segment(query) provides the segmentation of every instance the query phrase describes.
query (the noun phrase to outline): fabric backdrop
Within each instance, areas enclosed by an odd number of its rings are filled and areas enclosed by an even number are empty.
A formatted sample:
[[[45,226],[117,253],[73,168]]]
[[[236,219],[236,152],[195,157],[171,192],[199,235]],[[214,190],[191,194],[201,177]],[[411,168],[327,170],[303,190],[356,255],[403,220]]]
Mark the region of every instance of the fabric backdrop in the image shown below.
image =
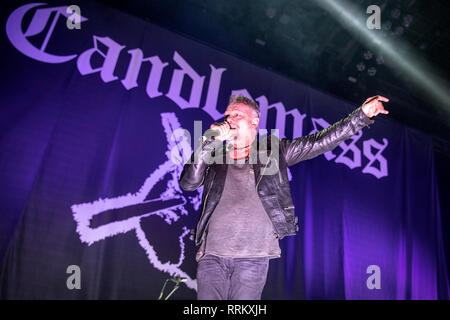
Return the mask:
[[[178,184],[183,157],[190,153],[200,132],[200,121],[204,131],[213,121],[220,120],[230,94],[243,93],[256,100],[262,109],[261,129],[278,128],[280,136],[291,138],[316,132],[341,119],[358,107],[207,46],[168,31],[148,22],[90,1],[71,1],[80,8],[80,20],[63,2],[39,3],[12,1],[2,10],[0,110],[0,225],[1,298],[12,299],[157,299],[166,278],[177,275],[187,278],[172,299],[196,298],[196,248],[189,235],[200,214],[200,191],[183,193]],[[387,116],[378,116],[374,124],[364,129],[332,151],[290,168],[291,186],[300,228],[298,235],[281,239],[282,257],[271,261],[263,299],[447,299],[449,290],[441,235],[440,212],[431,141],[427,136],[393,121]],[[67,285],[73,273],[71,265],[79,267],[81,288],[70,289]]]

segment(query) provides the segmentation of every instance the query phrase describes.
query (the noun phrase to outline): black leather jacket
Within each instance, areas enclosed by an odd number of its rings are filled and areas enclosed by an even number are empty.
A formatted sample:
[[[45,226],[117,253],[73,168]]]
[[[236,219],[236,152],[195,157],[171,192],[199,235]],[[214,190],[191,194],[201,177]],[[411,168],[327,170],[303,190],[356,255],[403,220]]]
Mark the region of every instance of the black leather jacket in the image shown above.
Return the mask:
[[[364,127],[374,122],[373,118],[369,119],[359,107],[348,116],[332,125],[316,133],[291,140],[285,139],[278,139],[273,136],[268,136],[265,143],[258,143],[256,160],[252,162],[255,176],[255,185],[257,192],[279,238],[295,234],[298,230],[287,172],[287,168],[304,160],[313,158],[335,148],[341,143],[355,134]],[[217,153],[226,153],[221,141],[215,140],[205,140],[193,154],[190,161],[185,165],[180,178],[180,186],[185,190],[192,191],[204,185],[202,200],[202,212],[195,233],[195,243],[200,246],[203,242],[209,219],[221,197],[223,190],[227,172],[227,165],[215,163],[210,164],[213,158],[218,160]]]

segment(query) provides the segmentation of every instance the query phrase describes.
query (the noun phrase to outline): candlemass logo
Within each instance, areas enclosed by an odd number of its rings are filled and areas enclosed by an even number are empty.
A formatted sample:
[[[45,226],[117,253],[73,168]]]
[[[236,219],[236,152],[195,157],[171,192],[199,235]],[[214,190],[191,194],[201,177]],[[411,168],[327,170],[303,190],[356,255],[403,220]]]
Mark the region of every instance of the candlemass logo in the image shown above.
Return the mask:
[[[77,230],[81,240],[89,245],[112,236],[134,230],[141,246],[145,251],[150,262],[157,269],[172,275],[178,275],[187,279],[186,284],[190,289],[196,289],[196,282],[184,271],[180,267],[185,258],[184,254],[185,242],[190,230],[182,223],[177,223],[178,230],[169,230],[170,235],[179,234],[176,242],[172,242],[179,248],[172,246],[170,251],[180,253],[174,264],[170,261],[163,263],[159,256],[167,253],[157,252],[148,239],[151,235],[144,229],[150,225],[165,228],[164,224],[172,226],[184,216],[189,215],[185,206],[189,203],[196,210],[200,208],[202,188],[198,189],[196,195],[191,197],[184,196],[178,182],[183,166],[183,155],[190,146],[187,136],[176,134],[177,129],[182,130],[177,118],[174,113],[161,113],[161,119],[168,143],[166,155],[167,159],[154,172],[149,175],[138,192],[108,199],[99,199],[89,203],[76,204],[71,206],[74,218],[77,223]],[[159,194],[158,198],[151,198],[150,194]],[[158,188],[157,193],[152,191]]]
[[[130,90],[139,86],[137,81],[143,62],[149,62],[151,67],[146,86],[147,96],[151,99],[164,95],[182,109],[200,108],[214,120],[222,118],[223,114],[217,110],[217,103],[222,77],[227,68],[217,68],[211,64],[205,104],[201,107],[201,98],[204,90],[205,76],[198,73],[183,57],[180,53],[174,50],[173,59],[176,65],[173,69],[169,88],[167,93],[160,92],[159,87],[163,72],[170,72],[167,68],[171,63],[165,62],[157,55],[144,59],[144,53],[140,48],[128,50],[131,57],[125,77],[120,81],[126,90]],[[45,49],[60,16],[71,17],[67,6],[36,9],[28,27],[24,33],[21,26],[25,15],[32,9],[45,3],[32,3],[20,7],[13,11],[8,18],[6,25],[6,32],[9,40],[21,53],[35,60],[47,63],[64,63],[76,58],[76,54],[63,56],[46,53]],[[360,168],[362,173],[372,175],[379,179],[388,176],[388,161],[381,153],[387,148],[389,141],[384,137],[382,144],[372,138],[364,140],[362,152],[356,144],[364,134],[360,131],[352,137],[350,143],[342,142],[338,145],[342,152],[336,155],[334,150],[323,153],[327,160],[343,164],[351,169]],[[102,82],[108,83],[120,79],[114,73],[121,52],[126,46],[119,43],[108,37],[93,36],[94,47],[87,50],[78,55],[76,65],[81,75],[99,73]],[[260,118],[259,127],[265,130],[269,121],[269,111],[276,111],[275,122],[280,138],[284,138],[286,134],[286,124],[288,116],[292,121],[292,137],[299,137],[303,135],[303,123],[307,115],[300,112],[299,108],[291,108],[288,112],[282,102],[270,103],[268,98],[264,94],[254,99],[246,88],[232,90],[231,94],[242,94],[258,102],[260,110]],[[28,38],[43,32],[53,12],[53,20],[40,49],[35,47]],[[323,118],[310,118],[314,129],[308,134],[313,134],[331,125]],[[191,83],[187,100],[181,93],[186,77]],[[99,56],[103,59],[103,63],[100,67],[94,68],[91,63],[94,55]],[[87,18],[77,15],[77,19],[80,23],[87,22]],[[362,156],[368,160],[367,164],[362,168]]]

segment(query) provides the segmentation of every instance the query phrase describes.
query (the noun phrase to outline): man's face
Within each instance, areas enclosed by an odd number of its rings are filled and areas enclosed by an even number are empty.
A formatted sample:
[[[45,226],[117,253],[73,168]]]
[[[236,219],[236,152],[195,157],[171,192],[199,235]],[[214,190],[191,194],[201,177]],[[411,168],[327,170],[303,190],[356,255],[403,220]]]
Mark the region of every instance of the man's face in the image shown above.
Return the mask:
[[[236,130],[235,144],[236,144],[240,147],[246,146],[252,143],[256,136],[259,120],[255,111],[251,107],[241,103],[236,103],[229,106],[226,110],[224,115],[227,121],[230,125],[232,129]]]

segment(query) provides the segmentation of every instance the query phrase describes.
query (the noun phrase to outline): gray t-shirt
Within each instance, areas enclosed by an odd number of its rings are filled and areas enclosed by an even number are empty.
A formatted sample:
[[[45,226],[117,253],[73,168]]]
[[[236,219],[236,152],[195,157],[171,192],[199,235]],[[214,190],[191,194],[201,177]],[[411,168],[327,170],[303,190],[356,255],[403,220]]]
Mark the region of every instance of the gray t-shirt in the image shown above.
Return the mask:
[[[262,204],[255,187],[254,173],[251,165],[246,163],[244,164],[228,164],[227,174],[222,196],[213,213],[210,219],[207,231],[205,247],[205,254],[212,254],[220,256],[233,257],[264,257],[275,258],[280,257],[281,253],[278,240],[274,231],[272,223]]]

